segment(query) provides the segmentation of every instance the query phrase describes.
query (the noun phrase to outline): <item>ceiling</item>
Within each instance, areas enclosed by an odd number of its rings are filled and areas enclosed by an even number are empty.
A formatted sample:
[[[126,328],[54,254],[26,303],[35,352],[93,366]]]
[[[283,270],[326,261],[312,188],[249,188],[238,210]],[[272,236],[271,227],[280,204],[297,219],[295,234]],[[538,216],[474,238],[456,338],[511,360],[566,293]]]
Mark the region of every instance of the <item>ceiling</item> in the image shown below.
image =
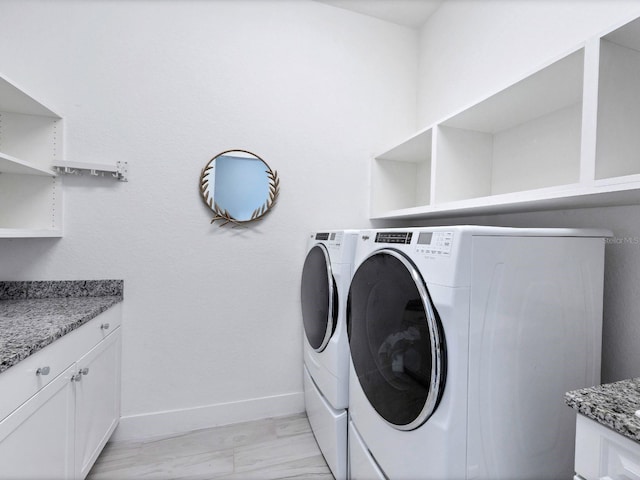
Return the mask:
[[[418,28],[422,26],[430,15],[441,5],[444,0],[316,0],[316,1],[355,12],[374,17],[394,23],[414,28]]]

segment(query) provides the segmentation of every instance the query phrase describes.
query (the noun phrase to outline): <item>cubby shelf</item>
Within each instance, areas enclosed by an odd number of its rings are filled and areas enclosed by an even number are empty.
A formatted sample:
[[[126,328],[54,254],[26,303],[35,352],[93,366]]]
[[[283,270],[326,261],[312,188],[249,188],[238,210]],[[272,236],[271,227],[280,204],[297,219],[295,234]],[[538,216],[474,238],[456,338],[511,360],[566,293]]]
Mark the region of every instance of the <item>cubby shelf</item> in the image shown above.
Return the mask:
[[[53,163],[62,158],[63,146],[62,118],[50,109],[5,78],[0,78],[0,238],[62,237],[62,195],[57,174],[53,169]]]
[[[371,194],[370,215],[372,219],[406,219],[551,209],[617,205],[640,203],[640,50],[640,19],[635,19],[600,36],[590,39],[561,57],[552,60],[528,76],[466,108],[424,129],[373,159],[371,169]]]

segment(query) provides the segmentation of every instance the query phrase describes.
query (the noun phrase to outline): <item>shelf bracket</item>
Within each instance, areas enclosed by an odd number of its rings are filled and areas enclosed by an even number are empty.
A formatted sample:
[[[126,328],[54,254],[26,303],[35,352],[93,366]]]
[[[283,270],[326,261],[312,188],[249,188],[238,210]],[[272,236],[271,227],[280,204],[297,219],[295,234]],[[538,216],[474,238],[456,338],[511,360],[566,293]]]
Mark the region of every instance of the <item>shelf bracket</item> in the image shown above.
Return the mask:
[[[115,165],[107,164],[97,164],[85,162],[61,162],[53,165],[53,167],[57,173],[62,174],[83,175],[81,174],[87,173],[91,176],[103,176],[108,175],[120,181],[127,182],[128,180],[128,162],[118,161]]]
[[[118,161],[116,164],[116,172],[112,174],[114,178],[115,178],[121,181],[127,182],[128,180],[128,163],[126,162]]]

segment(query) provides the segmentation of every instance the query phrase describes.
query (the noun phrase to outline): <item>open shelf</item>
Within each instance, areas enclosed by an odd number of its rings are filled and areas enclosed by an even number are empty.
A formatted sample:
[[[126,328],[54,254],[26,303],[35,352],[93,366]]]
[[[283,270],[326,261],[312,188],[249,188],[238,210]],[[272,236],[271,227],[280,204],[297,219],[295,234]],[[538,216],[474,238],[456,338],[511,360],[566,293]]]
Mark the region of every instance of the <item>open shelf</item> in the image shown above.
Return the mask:
[[[579,180],[580,162],[583,63],[584,53],[581,49],[440,124],[437,129],[436,148],[434,203],[440,203],[536,189],[574,183]]]
[[[7,112],[38,116],[43,116],[55,118],[60,118],[57,114],[48,108],[11,82],[5,77],[0,77],[0,111]]]
[[[0,78],[0,238],[58,237],[62,236],[62,194],[57,174],[53,169],[53,163],[63,157],[62,147],[63,143],[62,120],[60,116],[6,79]]]
[[[0,238],[53,238],[62,237],[62,230],[58,229],[43,230],[33,229],[20,229],[4,228],[0,228]]]
[[[56,176],[56,174],[51,168],[44,168],[27,161],[21,160],[6,154],[0,152],[0,173],[10,173],[30,175]]]
[[[388,211],[381,215],[370,217],[374,220],[390,219],[436,218],[521,212],[535,210],[548,210],[636,204],[640,202],[640,188],[634,184],[623,183],[596,187],[588,187],[581,185],[571,185],[503,194],[464,200],[447,202],[436,205],[424,206]]]
[[[590,39],[558,59],[554,59],[515,83],[432,125],[373,160],[371,179],[371,219],[420,218],[522,211],[640,203],[640,47],[640,18],[634,18],[621,27]]]
[[[372,167],[371,190],[372,212],[378,212],[406,208],[429,204],[430,200],[431,166],[432,130],[428,129],[415,135],[402,144],[374,158]]]
[[[600,57],[598,91],[597,133],[595,179],[603,179],[640,174],[640,22],[640,18],[604,36],[600,41]]]
[[[57,231],[61,229],[61,213],[59,198],[60,192],[58,177],[26,175],[11,173],[2,173],[0,177],[0,206],[0,228],[5,229],[31,230],[38,231]]]

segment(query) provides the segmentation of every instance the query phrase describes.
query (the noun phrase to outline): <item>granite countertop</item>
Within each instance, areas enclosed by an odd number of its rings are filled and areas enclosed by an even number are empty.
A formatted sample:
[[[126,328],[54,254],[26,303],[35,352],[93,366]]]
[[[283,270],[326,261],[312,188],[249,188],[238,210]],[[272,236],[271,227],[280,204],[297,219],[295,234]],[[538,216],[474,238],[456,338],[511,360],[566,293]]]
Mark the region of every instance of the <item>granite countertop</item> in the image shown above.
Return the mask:
[[[592,419],[635,441],[640,443],[640,417],[636,416],[635,412],[640,409],[640,377],[569,392],[565,394],[565,403],[587,417]]]
[[[26,282],[0,282],[0,373],[24,359],[87,322],[117,303],[123,301],[123,280],[94,280],[92,281],[48,281]]]

